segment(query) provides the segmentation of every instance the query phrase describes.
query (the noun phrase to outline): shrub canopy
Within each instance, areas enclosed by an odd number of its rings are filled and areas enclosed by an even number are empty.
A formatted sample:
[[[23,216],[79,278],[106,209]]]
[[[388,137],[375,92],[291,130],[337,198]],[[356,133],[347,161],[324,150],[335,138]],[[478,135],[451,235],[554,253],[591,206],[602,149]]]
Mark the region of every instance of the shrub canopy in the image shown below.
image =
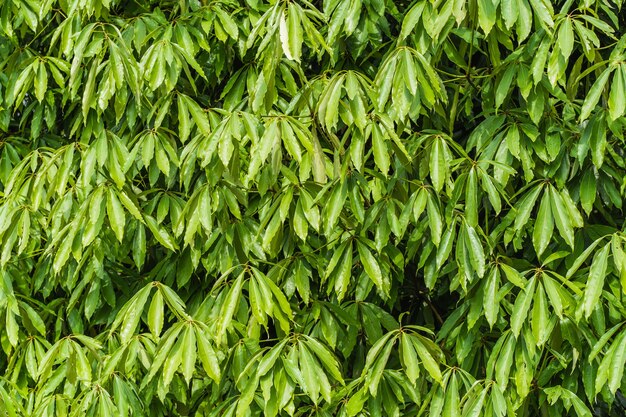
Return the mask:
[[[623,203],[625,195],[626,19],[620,0],[418,0],[414,2],[383,0],[160,0],[4,0],[0,8],[0,416],[467,416],[589,416],[599,404],[617,414],[626,358],[626,262]]]

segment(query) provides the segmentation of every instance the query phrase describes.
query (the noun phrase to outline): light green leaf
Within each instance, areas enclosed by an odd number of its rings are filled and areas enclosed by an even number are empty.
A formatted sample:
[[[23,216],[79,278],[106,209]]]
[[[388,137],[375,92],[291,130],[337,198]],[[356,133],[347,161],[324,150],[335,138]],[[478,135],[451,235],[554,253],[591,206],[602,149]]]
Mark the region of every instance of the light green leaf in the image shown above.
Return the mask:
[[[164,308],[163,297],[160,290],[157,290],[151,301],[148,313],[148,325],[150,330],[154,337],[158,339],[160,335],[163,328],[164,316]]]
[[[122,242],[124,233],[125,225],[125,215],[124,211],[115,191],[109,187],[107,201],[107,214],[112,228],[118,240]]]
[[[556,225],[561,235],[569,246],[573,249],[574,247],[574,232],[571,220],[570,219],[570,215],[560,195],[554,187],[549,187],[552,214]]]
[[[357,241],[357,248],[359,255],[360,260],[367,275],[378,288],[382,292],[388,296],[390,290],[383,279],[382,273],[380,267],[378,263],[368,248],[362,243]]]
[[[442,379],[442,375],[439,366],[439,364],[431,354],[431,353],[421,341],[416,337],[411,338],[414,347],[424,367],[429,374],[436,382],[441,383]]]
[[[466,241],[466,245],[469,251],[471,264],[475,271],[478,276],[482,278],[485,272],[485,255],[484,250],[477,233],[474,228],[467,223],[465,223],[465,228],[467,240]]]
[[[536,283],[536,279],[533,275],[529,282],[524,290],[520,291],[515,301],[510,321],[511,325],[511,330],[515,337],[518,338],[520,334],[523,325],[527,318],[528,312],[534,296]]]
[[[441,240],[443,225],[440,213],[434,198],[431,193],[427,193],[428,196],[427,201],[427,209],[429,225],[431,233],[431,237],[434,244],[438,246]]]
[[[229,290],[227,295],[221,307],[219,317],[216,323],[216,340],[220,345],[232,320],[233,315],[238,305],[244,280],[244,272],[242,272],[236,279]]]
[[[604,284],[608,262],[610,243],[607,243],[602,249],[595,254],[590,268],[583,299],[583,307],[586,319],[588,318],[596,307],[597,307]]]
[[[570,58],[574,45],[574,35],[571,18],[567,17],[563,19],[558,32],[558,43],[560,51],[563,56],[566,60]]]
[[[504,22],[507,29],[511,29],[518,19],[519,13],[519,8],[517,0],[501,0],[500,3],[501,11]]]
[[[606,68],[598,77],[590,89],[586,96],[581,108],[580,116],[579,118],[581,122],[587,119],[590,115],[598,102],[606,84],[611,73],[612,72],[610,68]]]
[[[548,192],[545,192],[542,198],[533,231],[533,245],[538,256],[541,256],[549,244],[552,237],[552,233],[554,228],[554,220],[551,207],[551,199]]]
[[[189,384],[194,374],[195,368],[196,356],[196,336],[194,330],[191,325],[187,325],[185,331],[184,330],[182,341],[183,341],[182,350],[182,372],[184,377],[187,384]]]
[[[530,217],[532,211],[539,196],[539,195],[544,187],[542,186],[537,186],[530,192],[526,193],[516,206],[517,212],[515,218],[514,229],[518,231],[527,223]]]
[[[198,327],[195,328],[196,332],[197,354],[201,361],[205,371],[210,378],[219,383],[221,376],[221,372],[215,351],[206,337],[203,331]]]
[[[498,268],[492,268],[491,272],[488,277],[486,283],[486,287],[483,296],[483,306],[485,313],[485,317],[491,328],[492,328],[498,318],[499,308],[500,303],[497,297],[499,282],[499,272]]]
[[[440,192],[443,188],[447,179],[448,168],[448,164],[445,158],[446,154],[445,150],[446,146],[444,139],[436,136],[431,147],[429,164],[430,170],[429,170],[432,183],[436,191]]]
[[[546,295],[541,282],[537,287],[533,301],[533,308],[531,322],[531,326],[533,335],[538,346],[545,344],[550,334],[550,322]]]
[[[497,3],[492,2],[492,0],[480,0],[477,2],[478,6],[478,19],[480,27],[482,28],[486,35],[490,32],[496,21],[497,16],[496,11]]]
[[[178,246],[171,236],[164,228],[159,225],[153,217],[148,215],[144,215],[144,217],[146,224],[151,231],[158,242],[165,247],[173,251],[179,248]]]
[[[623,91],[626,91],[626,65],[622,64],[614,71],[608,102],[610,120],[615,120],[624,115],[626,111],[626,96]]]
[[[375,164],[385,177],[388,174],[390,166],[390,160],[388,148],[387,143],[381,130],[377,123],[373,125],[372,132],[372,146]]]
[[[409,337],[406,333],[402,333],[400,337],[400,349],[402,353],[401,360],[409,381],[414,385],[416,381],[419,376],[419,370],[417,356],[414,346]]]

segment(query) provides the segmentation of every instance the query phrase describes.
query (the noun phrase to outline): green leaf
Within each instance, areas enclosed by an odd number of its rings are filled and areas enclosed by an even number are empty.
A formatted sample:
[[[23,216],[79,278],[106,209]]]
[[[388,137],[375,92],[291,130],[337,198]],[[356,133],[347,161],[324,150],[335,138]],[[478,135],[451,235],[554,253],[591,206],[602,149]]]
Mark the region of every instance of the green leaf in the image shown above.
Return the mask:
[[[346,405],[346,413],[349,417],[353,417],[360,413],[363,409],[364,404],[368,397],[367,394],[367,390],[362,389],[358,391],[353,395],[350,398]]]
[[[597,104],[607,82],[612,69],[606,68],[600,75],[593,84],[586,96],[581,108],[580,116],[579,118],[581,122],[587,119],[590,115]]]
[[[209,341],[205,336],[205,333],[198,327],[195,328],[196,334],[197,354],[201,361],[204,370],[210,378],[219,383],[221,376],[221,371],[215,350],[214,350]]]
[[[431,147],[429,164],[430,168],[430,174],[431,180],[436,191],[440,192],[443,188],[447,179],[448,164],[445,158],[446,154],[446,145],[444,139],[436,136]]]
[[[467,240],[466,241],[466,245],[469,251],[471,264],[478,276],[482,278],[485,272],[485,255],[484,250],[477,233],[474,228],[469,225],[470,224],[465,223],[465,228]]]
[[[489,200],[496,214],[499,214],[501,210],[501,201],[500,196],[498,191],[494,185],[491,179],[482,169],[479,173],[480,175],[482,188],[486,191]]]
[[[380,267],[378,263],[368,248],[362,243],[357,241],[357,248],[359,255],[360,260],[367,275],[378,288],[380,291],[386,295],[389,295],[390,288],[385,284]]]
[[[300,368],[302,375],[302,386],[305,393],[307,393],[314,403],[318,403],[318,398],[321,387],[322,379],[320,375],[322,372],[311,354],[304,344],[299,344],[298,347]]]
[[[14,402],[4,388],[0,386],[0,398],[2,401],[2,405],[8,417],[17,417],[17,414],[14,407],[13,402]]]
[[[479,209],[478,204],[478,186],[476,170],[472,169],[468,172],[467,178],[465,198],[466,199],[465,206],[465,216],[467,224],[475,228],[478,224],[478,213]]]
[[[594,345],[587,359],[591,363],[595,358],[601,351],[606,344],[615,333],[622,328],[622,323],[621,323],[614,326],[603,334],[600,338]]]
[[[435,245],[438,246],[441,240],[443,224],[439,210],[433,196],[428,192],[427,205],[427,209],[429,225],[432,240]]]
[[[460,398],[456,373],[452,373],[450,377],[449,381],[445,388],[445,397],[442,417],[455,417],[461,415],[460,404]]]
[[[166,358],[164,359],[162,369],[161,380],[164,386],[168,387],[172,380],[175,373],[178,369],[181,364],[184,351],[184,341],[185,339],[184,336],[178,339],[174,345],[170,350]]]
[[[196,355],[196,336],[194,330],[189,324],[185,329],[182,340],[183,342],[182,349],[182,372],[186,383],[189,384],[192,379],[195,369]]]
[[[566,278],[571,278],[584,262],[593,252],[599,243],[601,242],[602,238],[596,240],[589,245],[587,247],[574,261],[571,266],[568,270],[566,274]]]
[[[485,313],[485,317],[491,329],[497,320],[499,311],[499,301],[497,297],[497,293],[499,284],[499,272],[497,268],[492,268],[491,272],[488,277],[486,282],[486,286],[483,297],[483,306]]]
[[[365,380],[371,394],[375,396],[378,393],[379,383],[386,365],[389,359],[393,347],[393,343],[389,343],[378,346],[378,341],[372,348],[370,352],[380,352],[380,355],[368,353],[366,364],[364,371],[369,371]],[[367,366],[369,362],[371,366]]]
[[[372,130],[372,146],[375,164],[385,177],[388,174],[390,166],[390,160],[388,150],[387,143],[380,128],[376,123]]]
[[[554,228],[554,220],[551,207],[551,199],[549,193],[545,192],[543,195],[539,208],[533,231],[533,245],[538,256],[541,256],[549,244],[552,237],[552,233]]]
[[[563,56],[566,60],[570,57],[574,46],[574,35],[571,18],[567,17],[562,21],[558,33],[558,43],[560,51]]]
[[[40,62],[37,69],[37,73],[34,79],[35,96],[39,102],[43,101],[47,89],[48,77],[45,67],[42,62]]]
[[[433,357],[430,352],[422,342],[416,337],[411,338],[414,347],[424,367],[429,374],[436,382],[441,383],[442,381],[442,375],[439,367],[439,363]]]
[[[550,37],[546,36],[538,48],[532,62],[531,67],[534,83],[536,86],[541,81],[545,73],[545,68],[551,42],[550,41]]]
[[[350,282],[351,274],[353,266],[353,252],[352,245],[348,245],[343,254],[340,261],[340,266],[336,269],[335,284],[334,288],[337,295],[338,301],[341,301],[344,297],[348,289]]]
[[[399,40],[403,40],[408,37],[411,32],[413,31],[419,20],[422,14],[424,7],[424,3],[415,3],[409,10],[405,15],[403,20],[401,30],[399,36]]]
[[[348,190],[347,181],[343,180],[334,187],[327,204],[325,208],[324,225],[324,231],[326,235],[330,235],[335,227],[341,213],[343,211],[345,202],[347,198],[347,192]]]
[[[39,314],[31,307],[25,303],[20,303],[20,307],[24,310],[29,320],[37,332],[41,335],[45,337],[46,335],[46,328],[45,323]]]
[[[132,216],[139,220],[143,222],[143,218],[139,209],[135,203],[127,196],[125,192],[119,191],[117,194],[121,203],[129,212]]]
[[[121,309],[111,327],[111,332],[121,325],[120,334],[120,340],[124,343],[128,343],[130,339],[134,334],[139,323],[146,302],[152,287],[152,283],[145,286],[130,299]]]
[[[586,285],[582,303],[586,319],[588,318],[596,307],[597,307],[604,284],[608,262],[610,243],[608,243],[594,255]]]
[[[626,361],[626,332],[622,332],[622,334],[618,337],[614,343],[616,347],[611,359],[610,369],[608,383],[609,390],[613,394],[619,389],[622,383]]]
[[[337,381],[344,385],[344,381],[338,365],[337,361],[328,349],[315,339],[310,337],[306,337],[307,341],[306,343],[308,348],[314,353],[328,373]]]
[[[267,354],[263,356],[256,369],[256,374],[261,377],[267,374],[272,368],[280,356],[283,352],[285,346],[288,340],[284,339],[283,341],[271,348]]]
[[[148,215],[144,215],[144,217],[146,224],[151,231],[158,242],[165,247],[173,251],[179,248],[176,243],[168,232],[164,228],[159,225],[153,217]]]
[[[323,120],[327,129],[331,131],[336,128],[338,121],[339,110],[341,93],[343,89],[343,75],[333,79],[328,87],[327,101],[319,104],[325,106],[320,108],[320,116],[324,113],[324,118]]]
[[[233,39],[238,39],[238,27],[236,23],[229,14],[224,11],[221,7],[216,7],[213,9],[217,15],[222,26],[227,34]]]
[[[148,312],[148,325],[151,332],[154,337],[158,339],[160,335],[163,328],[164,318],[164,308],[163,297],[160,291],[157,290],[151,301],[150,306]]]
[[[244,273],[243,271],[236,279],[229,290],[227,295],[221,307],[219,317],[216,323],[216,340],[219,345],[222,341],[227,329],[231,322],[234,313],[239,303],[239,299],[243,285]]]
[[[509,383],[509,377],[513,363],[514,354],[516,342],[515,338],[510,335],[504,336],[506,339],[502,347],[498,353],[495,369],[495,378],[498,384],[501,389],[506,389]]]
[[[107,205],[107,214],[112,228],[118,240],[122,242],[124,233],[125,225],[125,214],[117,195],[113,189],[109,188],[108,190]]]
[[[580,196],[581,204],[588,216],[591,212],[596,198],[596,179],[592,170],[586,170],[582,177],[580,188]]]
[[[9,342],[13,347],[17,346],[19,339],[19,328],[14,313],[10,311],[7,311],[5,320],[6,330],[6,334]]]
[[[514,228],[519,231],[528,221],[530,217],[531,213],[542,190],[544,186],[537,186],[530,192],[526,193],[522,199],[520,199],[519,203],[516,208],[517,212],[515,218]]]
[[[490,0],[479,0],[477,4],[478,4],[478,18],[479,24],[485,33],[485,34],[489,34],[496,21],[496,10],[497,4],[495,4]]]
[[[182,338],[178,339],[177,338],[183,328],[183,324],[179,323],[170,328],[165,334],[158,346],[159,348],[150,367],[150,371],[143,381],[141,386],[144,386],[152,380],[156,376],[157,372],[162,371],[161,376],[163,384],[167,386],[173,377],[174,373],[178,368],[182,359],[182,350],[180,349],[182,345]],[[166,360],[167,362],[167,370],[164,369]],[[172,348],[176,342],[177,347]]]
[[[518,69],[512,65],[507,68],[499,82],[496,90],[495,97],[495,105],[497,110],[501,106],[505,99],[508,95],[512,81]]]
[[[564,310],[563,302],[561,294],[561,290],[556,282],[551,278],[545,275],[542,278],[542,282],[549,301],[555,312],[559,318],[563,318],[563,308]]]
[[[500,4],[501,8],[502,17],[503,17],[506,28],[511,29],[518,19],[519,13],[519,8],[517,0],[501,0]]]
[[[569,212],[565,206],[560,194],[556,190],[553,186],[549,188],[550,194],[551,208],[555,224],[561,235],[569,246],[573,249],[574,247],[574,232]]]
[[[554,24],[552,17],[554,13],[552,9],[552,5],[550,2],[543,0],[529,0],[530,4],[533,10],[536,15],[544,25],[546,27],[552,27]]]
[[[436,263],[437,269],[441,268],[443,264],[448,258],[452,250],[452,248],[455,238],[455,224],[450,224],[442,236],[440,244],[437,251],[436,258]]]
[[[525,289],[520,292],[515,301],[510,321],[511,325],[511,330],[514,336],[518,339],[523,325],[527,318],[528,312],[534,296],[536,283],[536,278],[533,276],[529,281]]]
[[[400,349],[402,353],[401,360],[407,376],[412,384],[415,385],[416,381],[419,376],[419,371],[417,355],[414,347],[409,337],[406,333],[402,333],[400,339]]]
[[[626,113],[626,98],[623,92],[626,91],[626,66],[622,63],[614,72],[612,83],[608,100],[609,115],[611,120],[615,120],[622,116]]]
[[[92,378],[92,373],[91,364],[87,358],[85,354],[78,344],[72,343],[71,345],[75,354],[76,360],[76,374],[78,379],[85,382],[90,382]]]
[[[539,284],[537,287],[533,301],[533,308],[531,320],[531,326],[534,338],[538,346],[545,344],[550,334],[550,323],[547,300],[543,285]]]

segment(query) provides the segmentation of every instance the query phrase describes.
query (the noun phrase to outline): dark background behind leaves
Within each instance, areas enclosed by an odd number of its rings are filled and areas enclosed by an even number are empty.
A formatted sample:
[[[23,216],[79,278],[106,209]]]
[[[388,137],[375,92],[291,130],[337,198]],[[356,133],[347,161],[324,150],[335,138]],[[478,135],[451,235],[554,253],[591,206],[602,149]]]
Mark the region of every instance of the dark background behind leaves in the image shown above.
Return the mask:
[[[0,408],[8,416],[456,416],[558,416],[623,415],[626,351],[626,263],[623,204],[625,192],[626,20],[621,1],[476,0],[393,1],[377,0],[210,1],[6,0],[0,6]]]

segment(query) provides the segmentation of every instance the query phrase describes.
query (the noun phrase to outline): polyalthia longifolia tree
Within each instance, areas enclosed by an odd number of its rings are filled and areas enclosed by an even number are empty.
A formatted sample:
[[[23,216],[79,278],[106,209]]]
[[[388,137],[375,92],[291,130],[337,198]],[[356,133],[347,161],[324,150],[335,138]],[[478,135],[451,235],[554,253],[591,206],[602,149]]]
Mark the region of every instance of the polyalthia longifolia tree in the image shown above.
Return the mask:
[[[0,5],[0,416],[394,416],[563,416],[620,415],[626,356],[626,264],[623,202],[625,197],[626,22],[621,0],[416,0],[215,0],[4,0]]]

